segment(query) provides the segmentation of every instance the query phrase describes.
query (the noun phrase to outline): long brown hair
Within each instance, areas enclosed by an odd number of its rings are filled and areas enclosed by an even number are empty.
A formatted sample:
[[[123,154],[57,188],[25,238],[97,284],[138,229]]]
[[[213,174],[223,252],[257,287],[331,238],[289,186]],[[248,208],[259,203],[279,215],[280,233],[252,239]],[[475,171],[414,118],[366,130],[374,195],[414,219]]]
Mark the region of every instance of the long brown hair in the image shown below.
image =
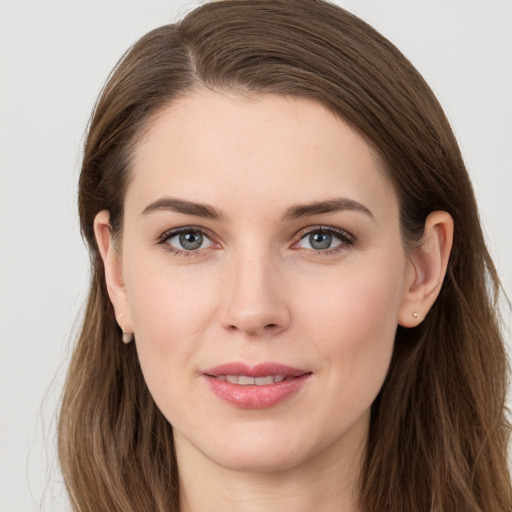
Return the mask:
[[[79,188],[80,226],[90,248],[92,270],[91,287],[83,325],[73,356],[66,383],[59,423],[59,449],[62,469],[74,510],[82,512],[149,512],[179,510],[179,482],[173,446],[172,427],[158,410],[144,383],[134,344],[124,346],[106,290],[103,267],[93,233],[93,219],[100,210],[109,210],[114,235],[122,232],[124,194],[130,179],[131,155],[145,127],[168,103],[198,87],[298,96],[319,102],[356,129],[380,154],[399,199],[403,241],[410,246],[420,241],[426,216],[435,209],[450,212],[455,224],[454,244],[443,289],[429,314],[419,326],[410,330],[398,327],[393,357],[386,381],[372,408],[370,434],[360,480],[360,507],[365,512],[492,512],[512,510],[512,493],[506,459],[509,430],[504,407],[508,370],[496,303],[500,287],[496,272],[485,246],[472,187],[457,144],[441,108],[428,86],[407,59],[389,42],[363,21],[338,7],[321,0],[232,0],[208,3],[194,10],[180,22],[153,30],[134,45],[121,60],[107,82],[93,113],[84,152]]]

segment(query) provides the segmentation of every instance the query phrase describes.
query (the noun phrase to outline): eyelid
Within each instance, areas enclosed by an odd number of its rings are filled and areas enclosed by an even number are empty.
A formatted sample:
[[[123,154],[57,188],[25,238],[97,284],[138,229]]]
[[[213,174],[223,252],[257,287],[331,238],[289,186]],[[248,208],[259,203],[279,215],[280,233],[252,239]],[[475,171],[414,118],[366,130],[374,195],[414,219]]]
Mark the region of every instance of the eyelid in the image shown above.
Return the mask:
[[[190,256],[195,255],[209,248],[193,250],[180,249],[171,245],[166,243],[170,239],[184,232],[196,232],[200,233],[211,241],[212,244],[220,246],[220,243],[215,235],[208,229],[200,226],[192,225],[183,226],[174,228],[167,230],[157,237],[155,245],[167,246],[164,248],[171,251],[176,254]]]
[[[301,249],[317,255],[325,254],[328,255],[346,249],[356,241],[356,237],[344,229],[323,225],[316,225],[303,228],[295,234],[293,243],[291,248],[296,250]],[[165,243],[171,238],[184,232],[196,231],[207,237],[212,243],[221,246],[221,244],[215,234],[208,229],[201,226],[193,225],[187,225],[167,230],[157,237],[156,241],[156,245],[165,245],[165,249],[170,251],[177,255],[192,256],[198,255],[208,248],[203,249],[191,250],[180,249]],[[333,248],[322,250],[316,250],[301,248],[297,247],[297,244],[306,237],[316,232],[325,232],[331,234],[342,242]]]
[[[208,236],[210,238],[212,235],[210,231],[203,227],[194,225],[186,225],[178,227],[172,228],[165,231],[156,238],[156,243],[162,243],[172,237],[184,232],[195,231],[199,232],[204,235]]]
[[[310,252],[327,254],[339,251],[340,250],[345,249],[356,241],[356,237],[344,229],[336,228],[332,226],[318,225],[314,226],[309,226],[300,230],[295,236],[296,241],[293,243],[292,248],[301,249],[301,248],[296,247],[298,243],[306,237],[316,232],[325,232],[334,236],[340,240],[341,244],[330,249],[320,250],[309,250]],[[302,249],[307,251],[308,249]]]

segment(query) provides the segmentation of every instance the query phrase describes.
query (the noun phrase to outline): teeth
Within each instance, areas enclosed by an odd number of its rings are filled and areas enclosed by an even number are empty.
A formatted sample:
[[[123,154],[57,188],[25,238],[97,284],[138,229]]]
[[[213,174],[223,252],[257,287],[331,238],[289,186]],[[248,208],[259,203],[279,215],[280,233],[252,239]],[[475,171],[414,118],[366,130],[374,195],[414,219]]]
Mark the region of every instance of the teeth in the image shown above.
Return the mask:
[[[286,377],[285,375],[271,375],[264,377],[258,377],[256,378],[248,376],[242,375],[218,375],[216,378],[223,381],[226,381],[233,384],[244,385],[244,386],[249,385],[267,385],[284,381]]]
[[[238,377],[238,384],[241,385],[254,385],[255,383],[255,378],[247,376],[242,375]]]
[[[269,376],[265,377],[259,377],[254,379],[256,385],[266,385],[274,383],[274,381],[273,376]]]

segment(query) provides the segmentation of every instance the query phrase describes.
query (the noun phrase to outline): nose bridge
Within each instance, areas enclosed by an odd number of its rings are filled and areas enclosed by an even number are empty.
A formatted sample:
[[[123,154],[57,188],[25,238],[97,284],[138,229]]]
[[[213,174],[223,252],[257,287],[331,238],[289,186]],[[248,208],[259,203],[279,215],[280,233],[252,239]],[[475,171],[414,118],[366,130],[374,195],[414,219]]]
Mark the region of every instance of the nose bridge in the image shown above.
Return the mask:
[[[227,299],[223,319],[224,326],[231,331],[239,332],[251,336],[260,336],[278,333],[287,328],[290,320],[290,314],[286,300],[286,295],[279,285],[281,280],[278,258],[268,249],[250,247],[246,245],[237,252],[233,259],[228,280]]]

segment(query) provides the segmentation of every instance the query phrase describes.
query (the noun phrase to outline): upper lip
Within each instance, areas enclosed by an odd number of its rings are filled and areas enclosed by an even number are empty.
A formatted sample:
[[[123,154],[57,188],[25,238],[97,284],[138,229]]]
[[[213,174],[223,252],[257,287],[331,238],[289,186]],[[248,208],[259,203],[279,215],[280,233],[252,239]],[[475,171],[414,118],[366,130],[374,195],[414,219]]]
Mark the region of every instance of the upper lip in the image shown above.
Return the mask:
[[[206,370],[203,373],[210,376],[216,377],[220,375],[241,375],[253,377],[265,377],[271,375],[281,375],[297,377],[308,373],[312,373],[307,370],[300,369],[274,362],[267,362],[251,365],[240,362],[233,362],[219,365]]]

